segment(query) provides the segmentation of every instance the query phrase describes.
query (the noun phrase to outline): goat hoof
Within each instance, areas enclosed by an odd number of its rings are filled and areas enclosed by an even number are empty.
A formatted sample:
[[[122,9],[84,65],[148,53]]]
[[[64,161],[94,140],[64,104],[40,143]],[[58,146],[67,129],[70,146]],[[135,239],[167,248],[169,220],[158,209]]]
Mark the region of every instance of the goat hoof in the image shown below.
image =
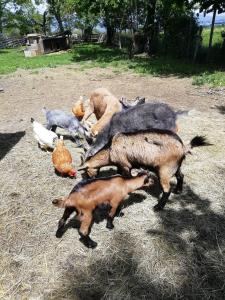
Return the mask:
[[[162,210],[164,208],[160,205],[158,204],[154,206],[153,209],[155,212]]]
[[[114,227],[114,225],[110,223],[107,223],[106,226],[107,229],[112,230]]]
[[[97,244],[97,242],[95,242],[89,238],[89,239],[82,237],[79,239],[87,248],[92,248],[92,249],[96,248]]]
[[[91,241],[90,241],[88,245],[88,248],[92,248],[93,249],[97,247],[97,242]]]
[[[63,227],[59,228],[56,232],[56,236],[57,238],[61,238],[63,236],[64,232],[64,228]]]

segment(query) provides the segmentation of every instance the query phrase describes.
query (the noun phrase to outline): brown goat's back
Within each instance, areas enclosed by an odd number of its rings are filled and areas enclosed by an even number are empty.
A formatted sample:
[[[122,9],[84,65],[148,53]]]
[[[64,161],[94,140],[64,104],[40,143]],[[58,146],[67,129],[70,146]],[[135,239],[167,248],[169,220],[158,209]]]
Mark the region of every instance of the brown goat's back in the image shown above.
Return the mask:
[[[175,165],[184,155],[184,149],[182,141],[173,133],[162,131],[151,132],[145,131],[147,132],[143,132],[128,134],[118,134],[113,138],[111,147],[110,156],[111,161],[115,164],[123,165],[127,163],[133,166],[138,165],[145,166],[149,166],[156,167],[164,165],[174,161]]]

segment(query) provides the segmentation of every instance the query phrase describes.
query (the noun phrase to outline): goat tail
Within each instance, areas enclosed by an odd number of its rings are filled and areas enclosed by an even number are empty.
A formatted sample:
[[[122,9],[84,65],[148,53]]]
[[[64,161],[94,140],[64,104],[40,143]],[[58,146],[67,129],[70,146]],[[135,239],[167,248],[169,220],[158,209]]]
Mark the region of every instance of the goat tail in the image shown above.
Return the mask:
[[[67,198],[63,199],[64,198],[60,198],[58,199],[54,199],[52,202],[53,205],[58,207],[60,208],[64,208],[68,205],[67,204],[66,202]]]
[[[191,149],[196,147],[207,146],[214,145],[210,143],[209,143],[206,138],[205,136],[198,136],[198,135],[194,137],[189,143],[186,147],[186,149],[185,154],[190,153],[191,155]]]
[[[35,121],[34,118],[31,117],[31,123],[33,123]]]

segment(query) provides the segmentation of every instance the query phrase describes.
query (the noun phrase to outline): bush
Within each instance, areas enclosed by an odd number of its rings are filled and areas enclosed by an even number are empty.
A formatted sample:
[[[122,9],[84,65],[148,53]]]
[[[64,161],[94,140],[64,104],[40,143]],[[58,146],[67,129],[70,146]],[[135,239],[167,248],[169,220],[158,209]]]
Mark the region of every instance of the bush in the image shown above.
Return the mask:
[[[195,42],[196,35],[199,27],[196,20],[193,16],[185,15],[181,15],[177,16],[173,16],[167,20],[164,26],[164,34],[161,43],[161,50],[162,54],[166,54],[176,58],[192,57],[194,52]]]

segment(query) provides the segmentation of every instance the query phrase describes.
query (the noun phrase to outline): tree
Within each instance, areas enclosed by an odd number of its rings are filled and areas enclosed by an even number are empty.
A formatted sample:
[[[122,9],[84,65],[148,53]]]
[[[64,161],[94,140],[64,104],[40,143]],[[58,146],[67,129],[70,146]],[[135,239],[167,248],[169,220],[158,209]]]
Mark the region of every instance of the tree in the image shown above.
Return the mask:
[[[11,0],[13,1],[7,0],[0,0],[0,33],[4,32],[3,31],[3,28],[6,23],[7,25],[7,21],[8,17],[12,15],[11,10],[13,9],[16,11],[18,8],[19,7],[26,3],[30,3],[32,1],[28,0]]]
[[[39,32],[44,30],[43,25],[46,30],[46,14],[43,16],[39,13],[34,5],[31,0],[26,0],[8,1],[0,0],[0,31],[10,35],[16,35],[20,36],[28,33],[35,32]]]
[[[48,8],[49,13],[53,15],[56,19],[59,26],[59,30],[62,34],[64,32],[64,28],[62,18],[63,11],[65,4],[66,1],[64,0],[47,0]]]
[[[210,52],[210,51],[212,47],[212,42],[214,30],[216,14],[218,13],[219,14],[223,12],[225,12],[225,1],[223,0],[201,0],[199,1],[200,7],[200,12],[204,12],[206,14],[212,12],[213,12],[213,14],[211,26],[209,42],[207,58],[207,62],[209,60]]]
[[[107,45],[111,46],[115,37],[116,29],[121,29],[123,24],[128,17],[130,17],[126,15],[130,6],[136,0],[126,0],[122,1],[118,0],[70,0],[71,5],[74,7],[74,11],[76,11],[77,16],[82,19],[90,20],[92,24],[96,24],[100,19],[102,23],[106,28],[107,36],[107,42],[106,40]]]

